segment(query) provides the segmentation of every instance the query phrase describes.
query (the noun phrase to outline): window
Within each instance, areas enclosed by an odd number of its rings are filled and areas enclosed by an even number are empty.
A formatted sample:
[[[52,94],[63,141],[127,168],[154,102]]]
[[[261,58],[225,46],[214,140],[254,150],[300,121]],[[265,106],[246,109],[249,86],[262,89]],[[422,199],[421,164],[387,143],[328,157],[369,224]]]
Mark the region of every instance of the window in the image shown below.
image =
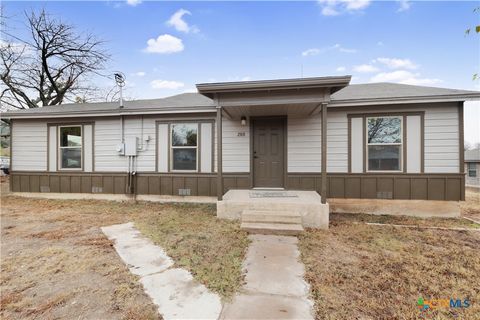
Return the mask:
[[[367,171],[402,171],[402,117],[367,117],[367,154],[368,164]]]
[[[60,168],[63,169],[82,169],[82,126],[60,126],[59,129],[59,146]]]
[[[194,123],[177,123],[171,125],[171,169],[174,171],[197,171],[198,135],[198,124]]]
[[[468,177],[477,177],[477,174],[476,163],[470,162],[467,164]]]

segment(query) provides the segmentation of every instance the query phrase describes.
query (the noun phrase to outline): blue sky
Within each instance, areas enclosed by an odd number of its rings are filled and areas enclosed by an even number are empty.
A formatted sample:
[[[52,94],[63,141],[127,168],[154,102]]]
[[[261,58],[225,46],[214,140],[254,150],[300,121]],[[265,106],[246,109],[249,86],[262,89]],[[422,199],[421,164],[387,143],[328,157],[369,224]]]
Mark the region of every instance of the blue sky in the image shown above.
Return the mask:
[[[383,81],[466,89],[480,90],[480,83],[472,81],[472,74],[479,72],[480,35],[464,36],[465,29],[479,23],[480,15],[472,12],[479,2],[443,1],[407,1],[331,0],[292,2],[169,2],[128,0],[128,2],[114,1],[52,2],[4,2],[6,14],[12,17],[17,35],[24,35],[25,31],[20,23],[25,10],[42,8],[83,30],[87,30],[106,40],[112,59],[108,67],[109,71],[120,70],[127,76],[127,96],[138,99],[161,97],[194,90],[196,83],[216,81],[230,81],[351,74],[353,83],[379,82]],[[478,107],[468,106],[466,112],[466,140],[472,142],[480,141],[480,112]],[[100,86],[110,85],[106,79],[98,80]]]

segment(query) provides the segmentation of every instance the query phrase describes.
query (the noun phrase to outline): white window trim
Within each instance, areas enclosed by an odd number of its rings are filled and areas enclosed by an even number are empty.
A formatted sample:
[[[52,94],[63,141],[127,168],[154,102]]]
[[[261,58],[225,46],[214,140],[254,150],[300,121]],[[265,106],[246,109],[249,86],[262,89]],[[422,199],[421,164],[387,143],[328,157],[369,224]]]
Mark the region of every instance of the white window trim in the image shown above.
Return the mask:
[[[65,171],[81,171],[83,170],[84,162],[83,158],[84,154],[83,145],[84,145],[83,136],[83,126],[81,125],[61,125],[63,126],[58,126],[58,133],[57,131],[58,141],[57,150],[59,151],[58,154],[58,170]],[[61,146],[61,128],[70,128],[73,127],[78,127],[80,128],[81,140],[81,146],[73,146],[75,147],[69,146]],[[80,168],[63,168],[62,165],[62,154],[60,151],[63,149],[75,149],[73,148],[77,148],[81,149],[81,153],[80,162],[81,165]]]
[[[366,140],[365,141],[366,144],[365,149],[365,153],[366,159],[363,161],[366,161],[366,172],[371,173],[382,173],[399,172],[403,172],[404,160],[404,152],[403,143],[404,145],[403,137],[404,133],[403,116],[396,116],[387,115],[383,116],[367,116],[365,119]],[[376,119],[380,118],[396,118],[400,119],[400,127],[401,131],[400,133],[400,137],[401,143],[368,143],[368,119]],[[369,170],[369,156],[368,154],[369,150],[368,146],[376,146],[374,145],[385,146],[391,145],[396,146],[400,146],[400,163],[399,170]]]
[[[195,122],[177,122],[173,123],[170,123],[169,128],[169,149],[170,157],[169,162],[170,162],[169,166],[170,172],[189,173],[195,173],[199,171],[198,166],[199,168],[199,123]],[[192,124],[196,125],[197,129],[197,137],[196,146],[173,146],[173,125],[181,125],[183,124]],[[174,165],[173,158],[173,149],[196,149],[196,170],[187,170],[173,169]]]

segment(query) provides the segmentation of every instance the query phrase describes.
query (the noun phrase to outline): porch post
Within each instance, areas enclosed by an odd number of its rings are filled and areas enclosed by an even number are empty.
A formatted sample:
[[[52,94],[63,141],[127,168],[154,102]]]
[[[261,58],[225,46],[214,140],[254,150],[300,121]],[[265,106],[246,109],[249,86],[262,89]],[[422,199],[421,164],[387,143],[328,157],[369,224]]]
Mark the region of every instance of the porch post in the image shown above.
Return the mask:
[[[324,205],[327,201],[327,103],[322,103],[322,108],[321,110],[322,114],[321,118],[322,122],[321,127],[321,185],[321,201]]]
[[[222,108],[217,102],[217,112],[216,116],[217,132],[217,196],[218,200],[222,200],[223,196],[223,181],[222,154]]]

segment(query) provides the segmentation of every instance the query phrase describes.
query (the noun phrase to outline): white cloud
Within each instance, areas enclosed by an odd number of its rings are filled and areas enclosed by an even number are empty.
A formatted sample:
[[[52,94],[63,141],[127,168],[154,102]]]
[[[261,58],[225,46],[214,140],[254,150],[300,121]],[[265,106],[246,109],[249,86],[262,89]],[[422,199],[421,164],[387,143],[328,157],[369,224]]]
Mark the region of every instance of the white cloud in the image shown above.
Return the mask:
[[[341,52],[346,53],[355,53],[358,51],[355,49],[351,49],[342,47],[340,44],[335,44],[332,48],[332,49],[336,49]]]
[[[184,83],[176,81],[172,81],[166,80],[157,79],[152,81],[151,82],[150,84],[153,89],[178,89],[184,87]]]
[[[392,69],[408,69],[413,70],[418,68],[419,67],[415,64],[409,59],[388,58],[378,58],[374,60],[374,62],[378,62],[383,64],[389,68]]]
[[[336,68],[336,72],[345,72],[346,71],[346,67],[342,66]]]
[[[399,9],[396,11],[401,12],[406,11],[410,9],[411,5],[411,2],[408,0],[399,0]]]
[[[349,13],[358,12],[364,9],[370,5],[371,0],[318,0],[318,2],[322,8],[322,14],[328,16],[333,16],[341,14],[346,12]]]
[[[306,50],[302,52],[302,56],[314,56],[327,51],[336,50],[343,53],[356,53],[357,51],[356,49],[352,49],[343,47],[339,44],[335,44],[335,45],[329,47],[319,48],[311,48]]]
[[[145,52],[154,53],[168,54],[183,51],[184,47],[182,40],[173,36],[168,34],[164,34],[157,37],[157,39],[149,39],[147,42],[147,48],[144,49]]]
[[[378,72],[379,70],[378,68],[372,65],[366,64],[361,64],[363,65],[358,65],[353,68],[353,69],[355,72],[366,73]]]
[[[177,31],[188,33],[190,32],[197,33],[199,32],[199,29],[195,26],[189,26],[187,22],[183,19],[184,15],[191,15],[191,12],[187,10],[183,9],[180,9],[174,13],[167,22],[167,25],[174,27]]]
[[[127,0],[126,3],[131,6],[135,6],[143,2],[141,1],[143,0]]]
[[[140,71],[133,74],[133,75],[138,77],[142,77],[146,75],[146,72],[142,71]]]
[[[431,85],[443,82],[442,80],[434,78],[421,78],[421,75],[418,73],[413,73],[409,71],[403,70],[397,70],[392,72],[382,72],[377,74],[370,79],[370,82],[392,82],[404,84],[417,85]]]
[[[308,49],[302,52],[302,56],[311,56],[318,55],[321,51],[320,49],[316,48],[310,48],[312,49]]]

